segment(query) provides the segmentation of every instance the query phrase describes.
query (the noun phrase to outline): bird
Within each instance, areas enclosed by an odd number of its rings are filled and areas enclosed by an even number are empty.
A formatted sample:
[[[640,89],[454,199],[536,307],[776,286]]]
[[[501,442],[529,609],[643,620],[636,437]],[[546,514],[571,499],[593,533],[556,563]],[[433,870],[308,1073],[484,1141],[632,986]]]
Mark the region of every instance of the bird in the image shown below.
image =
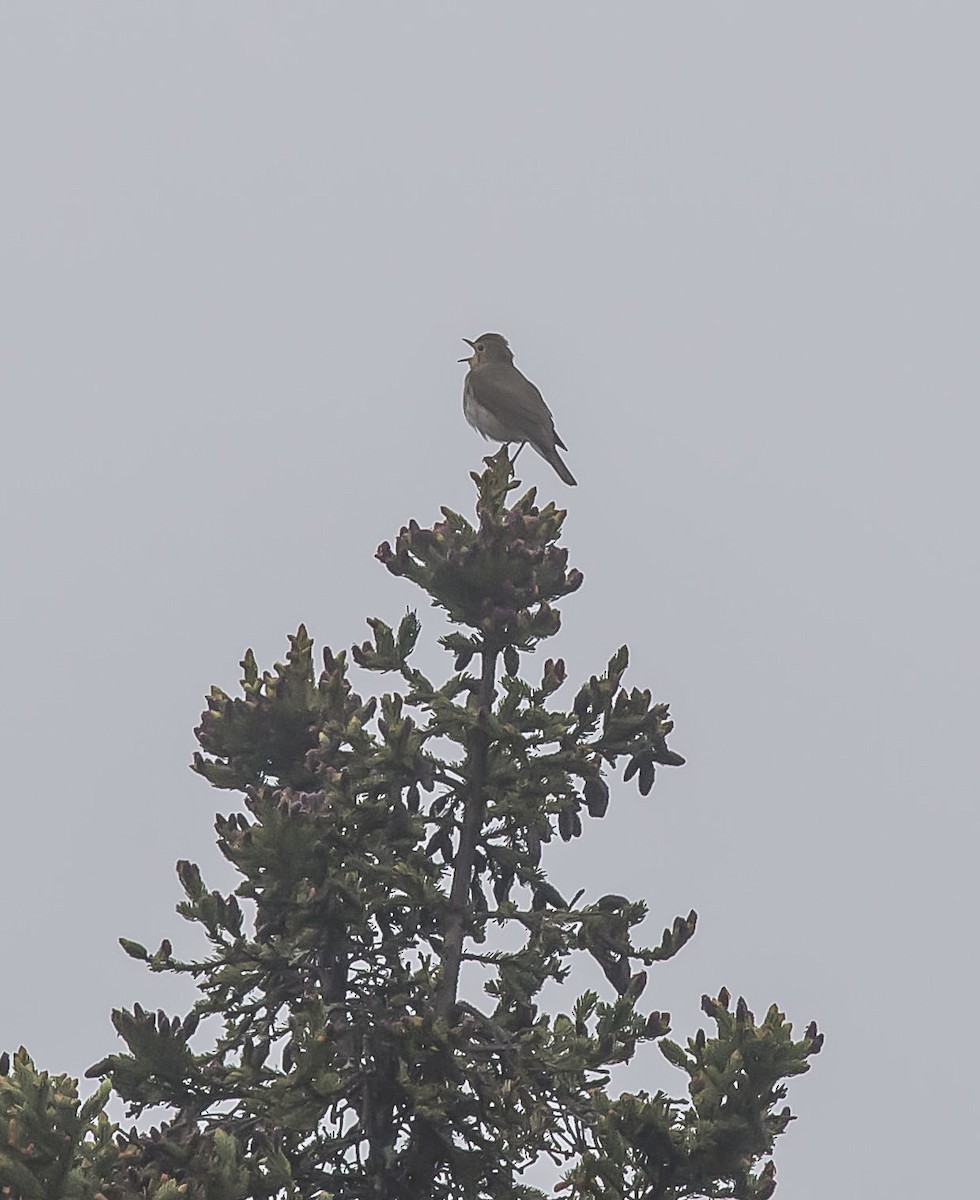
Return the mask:
[[[467,422],[486,438],[505,443],[520,442],[514,461],[524,444],[530,444],[537,453],[548,462],[567,485],[576,486],[577,482],[559,455],[557,448],[568,450],[556,431],[552,415],[539,390],[514,364],[514,356],[505,337],[497,333],[486,333],[474,340],[462,338],[473,351],[472,356],[459,359],[470,365],[463,387],[463,409]]]

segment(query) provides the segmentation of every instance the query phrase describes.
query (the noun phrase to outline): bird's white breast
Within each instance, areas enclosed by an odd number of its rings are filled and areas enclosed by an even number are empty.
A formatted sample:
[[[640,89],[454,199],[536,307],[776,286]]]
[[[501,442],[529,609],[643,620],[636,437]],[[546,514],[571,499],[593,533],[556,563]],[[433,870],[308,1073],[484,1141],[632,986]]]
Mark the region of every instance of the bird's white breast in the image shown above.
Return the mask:
[[[469,388],[464,388],[463,401],[464,414],[468,423],[486,438],[502,442],[509,442],[523,439],[513,431],[509,430],[485,407],[476,401]]]

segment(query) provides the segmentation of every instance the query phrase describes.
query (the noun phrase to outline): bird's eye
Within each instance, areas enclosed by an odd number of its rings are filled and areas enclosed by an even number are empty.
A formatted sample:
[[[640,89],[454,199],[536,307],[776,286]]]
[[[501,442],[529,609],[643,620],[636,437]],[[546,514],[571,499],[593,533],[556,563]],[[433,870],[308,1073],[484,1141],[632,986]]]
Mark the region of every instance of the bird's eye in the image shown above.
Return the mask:
[[[479,343],[476,347],[476,350],[481,353],[485,351],[485,347],[483,343]]]

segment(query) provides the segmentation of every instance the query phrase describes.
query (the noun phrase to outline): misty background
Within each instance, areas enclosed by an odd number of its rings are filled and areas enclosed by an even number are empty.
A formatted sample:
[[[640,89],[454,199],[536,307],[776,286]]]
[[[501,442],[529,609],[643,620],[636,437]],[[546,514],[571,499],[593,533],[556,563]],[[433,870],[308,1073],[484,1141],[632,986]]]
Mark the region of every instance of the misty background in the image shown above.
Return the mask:
[[[212,888],[236,882],[214,846],[212,816],[241,806],[187,770],[207,688],[234,689],[246,646],[270,668],[300,621],[334,650],[366,637],[364,618],[420,609],[426,669],[449,671],[442,615],[372,557],[411,518],[430,524],[443,504],[472,513],[471,472],[489,451],[461,416],[463,338],[500,330],[553,409],[579,488],[567,490],[530,450],[518,462],[523,480],[569,508],[564,539],[586,585],[562,605],[566,695],[626,641],[633,655],[626,681],[670,702],[685,768],[661,771],[649,798],[615,783],[609,816],[544,858],[559,888],[646,898],[650,944],[676,914],[698,909],[698,934],[673,962],[652,970],[644,1005],[670,1010],[679,1041],[705,1024],[698,998],[725,985],[761,1015],[774,1000],[801,1032],[814,1017],[828,1042],[788,1098],[799,1119],[777,1145],[780,1197],[961,1195],[975,1173],[976,1087],[963,1037],[975,988],[978,686],[977,403],[978,9],[967,3],[699,4],[222,3],[6,3],[0,7],[0,395],[2,399],[2,859],[0,1049],[26,1045],[42,1068],[76,1075],[119,1046],[108,1017],[113,1006],[187,1009],[193,990],[127,959],[117,937],[197,953],[196,933],[176,917],[178,857],[198,862]],[[682,1091],[684,1077],[650,1052],[622,1086]]]

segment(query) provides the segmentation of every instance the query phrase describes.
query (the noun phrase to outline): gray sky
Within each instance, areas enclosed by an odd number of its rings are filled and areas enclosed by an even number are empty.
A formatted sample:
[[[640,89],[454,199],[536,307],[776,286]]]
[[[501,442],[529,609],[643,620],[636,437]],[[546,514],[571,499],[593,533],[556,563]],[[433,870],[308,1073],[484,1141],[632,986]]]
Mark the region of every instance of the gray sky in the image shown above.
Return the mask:
[[[299,622],[335,648],[363,638],[365,614],[395,620],[416,595],[372,557],[409,517],[431,522],[441,503],[472,510],[471,471],[487,449],[461,417],[462,337],[500,329],[553,408],[579,488],[571,492],[527,452],[522,477],[569,505],[566,543],[587,584],[565,604],[560,647],[574,680],[599,668],[622,641],[633,648],[630,681],[671,702],[686,769],[662,772],[649,799],[620,783],[609,817],[549,858],[558,885],[641,895],[651,903],[650,937],[693,905],[702,918],[695,942],[652,976],[645,1000],[673,1011],[676,1037],[697,1029],[699,996],[726,985],[760,1014],[775,999],[801,1030],[816,1017],[828,1045],[789,1095],[798,1117],[776,1155],[782,1195],[798,1199],[959,1194],[975,1171],[976,1087],[958,1042],[976,986],[977,537],[977,8],[968,3],[683,4],[253,4],[6,3],[0,7],[0,109],[4,125],[0,233],[0,378],[3,418],[3,900],[0,1047],[26,1043],[42,1067],[77,1074],[117,1045],[108,1018],[113,1005],[180,1007],[191,995],[122,956],[118,935],[193,951],[194,934],[175,917],[177,857],[198,860],[212,886],[232,885],[213,845],[212,815],[233,805],[186,770],[207,686],[232,686],[246,645],[270,666]],[[628,1085],[680,1089],[684,1079],[651,1056]],[[420,607],[430,641],[445,630],[437,612]]]

